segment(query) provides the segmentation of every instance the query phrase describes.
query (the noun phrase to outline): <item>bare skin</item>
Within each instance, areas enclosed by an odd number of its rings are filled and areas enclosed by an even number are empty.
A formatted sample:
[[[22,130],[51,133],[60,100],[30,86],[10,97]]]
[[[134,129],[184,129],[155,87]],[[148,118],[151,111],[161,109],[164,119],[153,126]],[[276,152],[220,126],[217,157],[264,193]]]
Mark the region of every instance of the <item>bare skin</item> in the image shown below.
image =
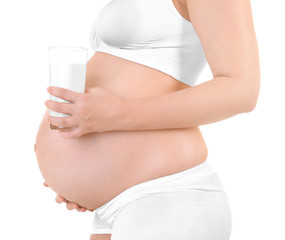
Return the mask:
[[[66,203],[66,205],[67,209],[71,210],[76,209],[77,211],[84,212],[87,210],[90,211],[94,211],[90,209],[86,209],[85,207],[80,206],[76,203],[72,202],[70,202],[63,197],[58,194],[57,194],[56,198],[56,202],[60,204],[62,203]],[[183,18],[184,17],[187,21],[191,22],[191,20],[188,13],[186,2],[186,0],[173,0],[173,3],[176,8]],[[45,182],[42,184],[46,187],[48,187],[48,184]],[[35,143],[34,147],[35,153],[36,151],[36,145]],[[148,70],[147,68],[146,70]]]
[[[83,206],[90,209],[94,209],[110,200],[119,193],[135,184],[190,168],[204,161],[207,157],[207,148],[198,127],[161,131],[140,131],[138,135],[134,132],[123,131],[118,133],[100,134],[92,133],[90,138],[80,139],[86,144],[94,144],[92,150],[84,148],[84,156],[78,147],[84,147],[81,141],[68,141],[72,146],[68,149],[66,142],[57,135],[48,131],[48,123],[43,120],[37,138],[37,145],[38,149],[37,156],[41,170],[46,180],[53,189],[71,203],[76,203],[75,207]],[[229,12],[233,19],[244,19],[240,24],[243,28],[238,28],[223,15],[215,13],[215,11],[202,11],[209,4],[220,4],[219,0],[210,2],[206,0],[200,1],[181,0],[176,2],[176,6],[183,17],[189,21],[187,14],[191,13],[191,19],[201,39],[210,66],[214,76],[227,76],[227,83],[219,82],[219,86],[222,90],[221,94],[228,90],[229,81],[237,81],[256,90],[259,82],[258,62],[256,55],[256,46],[254,41],[251,42],[245,37],[251,34],[240,34],[240,29],[253,30],[246,27],[251,22],[248,5],[243,6],[247,15],[243,11],[234,13],[229,2],[223,12]],[[101,52],[98,52],[88,61],[86,83],[88,87],[99,86],[119,95],[132,98],[157,95],[188,88],[190,87],[159,71]],[[77,188],[71,188],[79,182],[89,184],[93,194],[86,202],[86,191],[76,192]],[[236,41],[232,39],[230,35],[223,35],[223,39],[213,33],[224,27],[228,29],[236,29]],[[72,174],[85,173],[85,179],[77,178],[77,182],[72,181],[75,175],[62,176],[72,170],[74,167],[77,171]],[[216,83],[204,84],[203,96],[209,96]],[[56,147],[61,151],[65,150],[66,155],[53,153],[49,155],[50,151]],[[100,235],[91,235],[91,240],[111,237],[106,235],[101,237]],[[91,166],[95,165],[90,174],[86,176],[86,168]],[[247,39],[249,44],[243,46],[241,51],[239,43]],[[125,178],[126,170],[136,173]],[[84,161],[80,161],[74,157],[78,152]],[[213,24],[203,22],[208,18],[213,19]],[[67,179],[63,188],[59,179]],[[225,46],[232,44],[230,54]],[[247,58],[243,58],[242,52],[246,52]],[[57,170],[66,170],[66,166],[71,167],[65,172]],[[220,45],[212,45],[219,42],[224,42]],[[198,110],[192,114],[199,114]],[[51,144],[56,141],[57,146]],[[57,162],[62,160],[62,165]],[[214,9],[214,5],[208,9]],[[117,185],[112,185],[113,181]]]

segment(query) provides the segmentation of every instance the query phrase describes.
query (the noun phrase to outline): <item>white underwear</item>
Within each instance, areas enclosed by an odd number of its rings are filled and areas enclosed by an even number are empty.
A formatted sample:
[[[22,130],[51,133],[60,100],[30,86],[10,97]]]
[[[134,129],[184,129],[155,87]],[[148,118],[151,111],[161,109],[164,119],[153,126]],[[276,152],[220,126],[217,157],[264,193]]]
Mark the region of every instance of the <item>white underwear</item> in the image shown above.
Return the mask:
[[[231,214],[229,202],[218,174],[218,173],[207,160],[202,163],[189,169],[173,174],[147,181],[133,186],[127,189],[105,204],[95,210],[91,234],[112,234],[111,239],[114,240],[176,240],[229,240],[231,231]]]

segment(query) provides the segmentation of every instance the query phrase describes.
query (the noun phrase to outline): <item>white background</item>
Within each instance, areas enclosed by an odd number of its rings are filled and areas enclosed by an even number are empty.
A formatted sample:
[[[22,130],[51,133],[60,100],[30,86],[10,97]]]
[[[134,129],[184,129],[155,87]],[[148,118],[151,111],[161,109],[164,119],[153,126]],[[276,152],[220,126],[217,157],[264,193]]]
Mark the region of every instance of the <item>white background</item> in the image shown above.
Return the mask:
[[[1,80],[0,96],[1,112],[0,191],[1,195],[0,232],[0,239],[37,239],[46,240],[55,239],[88,240],[94,213],[79,213],[75,210],[71,211],[67,210],[64,205],[57,204],[54,199],[56,195],[50,188],[43,187],[43,179],[37,165],[34,148],[36,134],[45,109],[44,101],[48,99],[46,88],[48,84],[48,47],[55,45],[75,45],[89,48],[89,59],[93,53],[89,41],[90,30],[101,8],[109,1],[88,1],[56,0],[42,1],[28,0],[2,1],[0,5],[0,25],[1,33],[0,42]],[[285,122],[284,105],[285,101],[284,46],[284,27],[281,23],[285,21],[283,1],[271,1],[255,0],[251,1],[257,38],[259,43],[261,70],[261,89],[257,106],[252,112],[238,115],[222,121],[200,127],[208,146],[209,154],[208,159],[219,172],[231,204],[233,221],[232,235],[231,240],[241,240],[264,239],[285,240],[285,234],[283,230],[285,220],[284,193],[284,167],[285,155],[284,150]],[[202,82],[211,79],[210,67],[206,67],[198,80]]]

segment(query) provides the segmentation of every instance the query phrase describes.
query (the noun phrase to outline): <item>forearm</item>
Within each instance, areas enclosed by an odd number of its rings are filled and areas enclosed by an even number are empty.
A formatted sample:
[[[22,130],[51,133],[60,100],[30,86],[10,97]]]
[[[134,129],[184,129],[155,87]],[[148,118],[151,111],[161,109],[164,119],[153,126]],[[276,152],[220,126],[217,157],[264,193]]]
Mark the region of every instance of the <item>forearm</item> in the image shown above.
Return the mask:
[[[217,77],[212,80],[203,83],[194,87],[184,89],[177,91],[156,96],[126,100],[126,104],[124,117],[120,121],[120,130],[144,130],[158,129],[187,128],[207,124],[223,120],[238,114],[251,111],[253,107],[253,101],[248,90],[241,86],[236,79],[228,77]]]

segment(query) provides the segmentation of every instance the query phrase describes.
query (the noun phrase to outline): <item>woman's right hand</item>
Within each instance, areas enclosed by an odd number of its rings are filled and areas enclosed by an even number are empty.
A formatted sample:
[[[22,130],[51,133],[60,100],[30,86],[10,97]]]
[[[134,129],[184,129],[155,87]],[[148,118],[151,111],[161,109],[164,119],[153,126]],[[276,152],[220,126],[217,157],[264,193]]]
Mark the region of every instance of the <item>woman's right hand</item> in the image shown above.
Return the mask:
[[[87,210],[91,212],[92,212],[95,210],[87,209],[84,207],[82,207],[75,203],[67,201],[67,200],[58,194],[57,195],[55,201],[60,204],[64,202],[65,204],[66,202],[66,206],[68,210],[78,209],[76,210],[79,212],[85,212]],[[47,183],[45,182],[43,184],[45,187],[49,187]]]

